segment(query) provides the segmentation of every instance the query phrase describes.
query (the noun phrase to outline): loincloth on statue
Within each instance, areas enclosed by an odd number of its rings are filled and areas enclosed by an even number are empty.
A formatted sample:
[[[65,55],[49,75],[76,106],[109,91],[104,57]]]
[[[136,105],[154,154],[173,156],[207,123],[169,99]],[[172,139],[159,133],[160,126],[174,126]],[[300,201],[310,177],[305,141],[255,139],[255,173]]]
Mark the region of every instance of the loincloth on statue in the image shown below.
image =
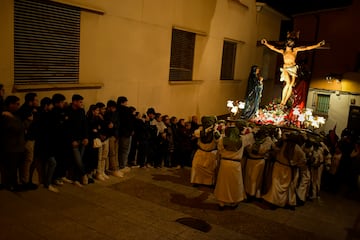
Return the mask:
[[[290,76],[297,77],[298,64],[293,66],[288,67],[280,68],[280,70],[282,73],[280,77],[280,81],[285,81],[285,73],[288,73]]]

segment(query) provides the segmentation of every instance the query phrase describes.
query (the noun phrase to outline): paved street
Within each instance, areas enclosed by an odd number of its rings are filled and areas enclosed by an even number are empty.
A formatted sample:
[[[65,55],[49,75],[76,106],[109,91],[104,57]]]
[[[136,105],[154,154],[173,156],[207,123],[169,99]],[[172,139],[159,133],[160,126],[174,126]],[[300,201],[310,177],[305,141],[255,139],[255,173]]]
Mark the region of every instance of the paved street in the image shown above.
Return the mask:
[[[351,230],[360,219],[360,205],[358,200],[346,197],[342,194],[334,195],[322,193],[320,199],[312,202],[308,202],[294,211],[287,209],[270,210],[260,203],[241,203],[237,209],[219,211],[213,195],[213,189],[205,187],[194,188],[189,182],[190,168],[180,169],[144,169],[134,168],[122,178],[112,177],[105,182],[99,182],[80,188],[70,184],[59,187],[60,193],[50,192],[42,187],[34,191],[15,193],[9,192],[4,190],[0,191],[0,239],[4,240],[19,239],[88,239],[161,239],[182,240],[195,239],[204,240],[217,239],[221,240],[228,239],[344,239],[355,235]],[[193,227],[177,222],[180,218],[191,218]],[[197,224],[195,220],[204,220],[205,225]],[[206,233],[204,226],[209,226]]]

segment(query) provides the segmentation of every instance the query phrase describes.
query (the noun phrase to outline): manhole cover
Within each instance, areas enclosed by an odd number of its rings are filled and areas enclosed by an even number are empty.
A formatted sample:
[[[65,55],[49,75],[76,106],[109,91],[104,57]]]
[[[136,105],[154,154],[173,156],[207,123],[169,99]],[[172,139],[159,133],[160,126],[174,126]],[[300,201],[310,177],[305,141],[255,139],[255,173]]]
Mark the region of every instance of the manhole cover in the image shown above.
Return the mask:
[[[209,232],[211,229],[211,225],[206,222],[202,220],[189,217],[184,217],[186,218],[180,218],[175,221],[178,222],[182,224],[190,227],[201,231],[204,232]]]

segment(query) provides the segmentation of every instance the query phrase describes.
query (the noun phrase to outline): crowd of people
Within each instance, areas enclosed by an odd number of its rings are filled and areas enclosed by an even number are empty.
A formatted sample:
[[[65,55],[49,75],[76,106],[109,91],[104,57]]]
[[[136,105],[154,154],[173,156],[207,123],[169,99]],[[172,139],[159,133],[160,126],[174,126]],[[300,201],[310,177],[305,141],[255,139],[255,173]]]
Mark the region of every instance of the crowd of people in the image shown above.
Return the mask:
[[[13,191],[35,190],[38,182],[51,191],[58,192],[58,186],[68,182],[80,187],[98,181],[106,181],[110,175],[121,178],[133,167],[146,168],[177,167],[191,167],[191,175],[190,182],[195,186],[204,185],[214,187],[214,194],[221,210],[227,207],[236,208],[240,201],[261,201],[273,207],[294,207],[304,204],[307,200],[319,198],[320,188],[336,192],[343,183],[356,192],[360,170],[360,143],[358,134],[345,128],[339,139],[334,129],[327,134],[320,135],[295,129],[284,129],[271,125],[259,125],[243,120],[227,120],[218,121],[215,116],[203,116],[199,124],[196,115],[189,121],[172,116],[163,115],[151,107],[142,115],[135,107],[129,106],[126,96],[121,96],[114,100],[92,104],[85,111],[82,96],[78,94],[73,95],[68,105],[64,94],[57,93],[51,97],[44,97],[40,101],[36,93],[27,93],[21,106],[19,97],[14,95],[4,96],[3,86],[0,84],[0,105],[1,109],[0,130],[0,150],[3,156],[0,161],[1,187]],[[34,170],[38,171],[39,181],[33,182]]]
[[[196,146],[196,140],[193,136],[194,129],[198,128],[197,119],[194,115],[191,121],[187,121],[159,113],[150,107],[145,114],[138,113],[135,107],[129,106],[127,98],[123,96],[118,97],[117,101],[111,100],[105,103],[99,102],[91,105],[85,111],[82,96],[78,94],[72,95],[71,103],[67,104],[64,94],[57,93],[51,97],[44,97],[40,101],[36,93],[26,93],[24,103],[20,106],[20,99],[16,96],[12,95],[5,97],[2,89],[1,102],[0,139],[0,149],[3,156],[0,161],[1,171],[1,186],[11,191],[20,191],[36,189],[38,186],[33,179],[35,169],[39,174],[39,182],[51,191],[58,192],[57,184],[72,183],[80,187],[98,180],[103,181],[107,180],[109,176],[122,177],[133,167],[147,168],[174,167],[180,168],[186,166],[191,166],[191,157]]]

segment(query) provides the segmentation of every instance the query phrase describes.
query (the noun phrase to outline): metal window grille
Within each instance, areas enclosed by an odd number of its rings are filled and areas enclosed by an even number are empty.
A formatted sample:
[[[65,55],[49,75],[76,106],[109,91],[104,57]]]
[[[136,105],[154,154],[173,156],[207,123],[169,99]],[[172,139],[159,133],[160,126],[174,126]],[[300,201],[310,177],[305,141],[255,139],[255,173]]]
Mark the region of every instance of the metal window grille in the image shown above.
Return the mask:
[[[177,29],[172,30],[171,55],[170,64],[170,68],[169,81],[192,81],[193,66],[194,58],[195,38],[196,34],[194,33],[181,30]]]
[[[235,42],[225,41],[224,40],[223,49],[222,61],[221,70],[221,74],[220,79],[223,80],[233,80],[234,78],[235,63],[236,55],[236,49],[237,45]]]
[[[329,109],[330,95],[323,94],[319,94],[318,93],[317,98],[316,112],[322,114],[327,114]]]
[[[15,84],[50,83],[77,83],[79,78],[79,61],[80,39],[80,9],[76,7],[50,1],[34,0],[15,0],[14,7],[14,70]]]

